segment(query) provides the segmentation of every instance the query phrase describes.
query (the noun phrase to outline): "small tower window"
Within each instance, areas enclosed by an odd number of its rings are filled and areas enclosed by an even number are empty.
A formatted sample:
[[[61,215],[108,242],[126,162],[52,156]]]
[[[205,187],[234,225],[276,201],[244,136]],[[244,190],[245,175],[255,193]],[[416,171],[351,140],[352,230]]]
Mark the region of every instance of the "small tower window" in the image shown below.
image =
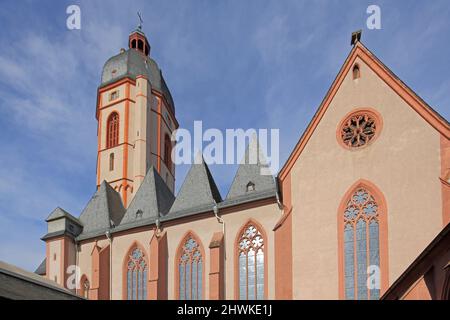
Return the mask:
[[[109,170],[112,171],[114,170],[114,153],[112,153],[110,154],[109,163]]]
[[[360,68],[358,64],[355,64],[353,68],[353,80],[359,79],[360,77]]]
[[[143,53],[144,45],[144,44],[142,40],[138,40],[138,50],[142,51]]]
[[[172,143],[170,139],[169,135],[166,134],[165,136],[164,149],[164,162],[169,170],[171,170],[171,157],[172,147]]]
[[[135,49],[136,47],[136,41],[134,38],[131,42],[131,48]]]
[[[246,192],[254,191],[255,189],[255,185],[254,183],[250,181],[246,186]]]
[[[117,145],[118,144],[119,132],[119,117],[118,113],[114,112],[112,112],[107,121],[107,148],[111,148]]]
[[[117,90],[110,93],[109,101],[111,101],[115,100],[119,97],[119,93]]]

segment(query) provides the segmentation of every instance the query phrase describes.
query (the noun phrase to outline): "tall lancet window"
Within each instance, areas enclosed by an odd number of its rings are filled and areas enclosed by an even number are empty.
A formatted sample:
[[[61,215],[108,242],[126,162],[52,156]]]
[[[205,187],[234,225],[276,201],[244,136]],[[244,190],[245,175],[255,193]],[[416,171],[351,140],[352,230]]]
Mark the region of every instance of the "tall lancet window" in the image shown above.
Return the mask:
[[[107,136],[106,147],[109,148],[113,147],[117,145],[118,145],[119,135],[119,117],[118,113],[114,112],[113,111],[108,118],[107,123]]]
[[[171,169],[171,161],[172,143],[170,137],[166,133],[165,137],[164,146],[164,162],[166,166],[170,171]]]
[[[83,275],[81,278],[80,283],[80,295],[86,299],[90,299],[89,298],[90,282],[89,281],[86,276],[87,275]]]
[[[265,292],[264,290],[266,273],[265,266],[265,243],[264,238],[261,232],[255,223],[250,222],[245,227],[240,235],[238,246],[238,272],[239,294],[239,299],[244,300],[257,300],[264,299]]]
[[[138,248],[134,248],[131,253],[127,264],[126,278],[127,300],[147,300],[147,290],[148,268],[143,252]]]
[[[204,262],[202,254],[203,250],[201,245],[193,236],[189,234],[180,245],[178,252],[178,296],[180,300],[201,300],[203,297],[203,270]]]
[[[381,208],[374,196],[366,187],[357,187],[346,201],[346,203],[343,214],[343,234],[344,292],[346,299],[380,299],[380,294],[380,222]],[[368,277],[373,277],[373,279],[368,279]]]

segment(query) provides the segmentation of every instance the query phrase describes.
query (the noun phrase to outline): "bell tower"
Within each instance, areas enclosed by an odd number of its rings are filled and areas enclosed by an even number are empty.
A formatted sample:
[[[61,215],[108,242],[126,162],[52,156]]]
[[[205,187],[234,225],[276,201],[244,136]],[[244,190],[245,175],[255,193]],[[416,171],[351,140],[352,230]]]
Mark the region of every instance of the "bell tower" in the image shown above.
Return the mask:
[[[154,166],[169,188],[174,192],[175,176],[175,166],[170,154],[175,143],[171,141],[172,132],[179,127],[175,115],[175,107],[169,90],[157,64],[150,56],[150,45],[141,25],[129,35],[127,50],[121,48],[120,53],[108,59],[103,68],[101,82],[98,88],[96,113],[98,144],[97,167],[97,188],[104,179],[121,195],[124,206],[127,208],[150,167]]]

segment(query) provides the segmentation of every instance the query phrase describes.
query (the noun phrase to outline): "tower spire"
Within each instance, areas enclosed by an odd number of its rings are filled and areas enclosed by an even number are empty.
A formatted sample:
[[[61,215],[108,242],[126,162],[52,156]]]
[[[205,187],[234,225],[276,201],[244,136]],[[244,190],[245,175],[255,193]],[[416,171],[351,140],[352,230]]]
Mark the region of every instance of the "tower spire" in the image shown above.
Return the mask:
[[[150,45],[143,31],[142,30],[142,26],[143,22],[142,15],[140,11],[139,12],[138,10],[137,15],[139,19],[139,23],[136,29],[130,34],[129,39],[129,47],[130,49],[134,49],[140,52],[145,56],[148,56],[150,52]]]

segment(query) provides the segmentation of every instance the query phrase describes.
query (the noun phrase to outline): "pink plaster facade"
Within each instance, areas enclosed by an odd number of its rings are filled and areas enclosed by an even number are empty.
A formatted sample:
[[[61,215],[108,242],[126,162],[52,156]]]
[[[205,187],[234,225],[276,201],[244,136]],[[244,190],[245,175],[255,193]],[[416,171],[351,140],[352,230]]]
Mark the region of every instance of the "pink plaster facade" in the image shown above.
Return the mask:
[[[265,255],[265,299],[343,299],[340,283],[343,270],[340,255],[342,250],[340,221],[345,197],[361,181],[377,190],[377,201],[384,210],[380,233],[381,260],[382,295],[446,225],[445,217],[449,210],[448,176],[442,177],[450,161],[445,146],[449,145],[450,129],[448,123],[433,114],[423,101],[402,84],[362,44],[356,43],[314,118],[279,174],[281,209],[275,197],[222,209],[219,213],[225,224],[219,223],[212,210],[163,223],[158,230],[154,224],[115,233],[109,239],[105,236],[79,241],[77,249],[63,249],[64,243],[60,240],[47,239],[47,277],[61,283],[61,261],[74,261],[91,284],[89,297],[103,299],[125,299],[126,281],[124,265],[131,248],[138,246],[142,249],[149,268],[147,299],[177,299],[177,254],[181,241],[191,231],[204,249],[204,267],[203,298],[208,299],[224,298],[231,299],[238,298],[236,240],[242,228],[250,221],[257,223],[264,235]],[[125,128],[128,132],[128,139],[139,144],[136,132],[147,137],[142,146],[129,151],[125,162],[125,147],[118,145],[115,158],[120,163],[126,163],[133,187],[127,195],[129,203],[139,187],[147,160],[159,168],[160,176],[165,179],[167,168],[157,162],[164,135],[174,130],[158,117],[158,113],[165,112],[163,99],[152,93],[146,78],[139,78],[135,82],[127,81],[100,92],[98,117],[99,121],[99,138],[98,183],[105,178],[120,193],[124,168],[120,164],[114,172],[108,172],[108,152],[103,152],[106,136],[106,120],[110,110],[116,110],[120,116],[119,144],[125,140]],[[355,149],[344,148],[336,133],[343,119],[356,110],[371,109],[381,121],[375,138],[366,147]],[[125,117],[126,100],[104,107],[110,92],[115,90],[129,98],[129,114]],[[352,68],[357,63],[359,67],[359,78],[353,79]],[[174,178],[169,174],[168,184],[173,191]],[[149,114],[139,111],[146,106],[153,110]],[[99,258],[99,252],[108,248],[108,253]],[[110,268],[103,272],[97,268]]]

